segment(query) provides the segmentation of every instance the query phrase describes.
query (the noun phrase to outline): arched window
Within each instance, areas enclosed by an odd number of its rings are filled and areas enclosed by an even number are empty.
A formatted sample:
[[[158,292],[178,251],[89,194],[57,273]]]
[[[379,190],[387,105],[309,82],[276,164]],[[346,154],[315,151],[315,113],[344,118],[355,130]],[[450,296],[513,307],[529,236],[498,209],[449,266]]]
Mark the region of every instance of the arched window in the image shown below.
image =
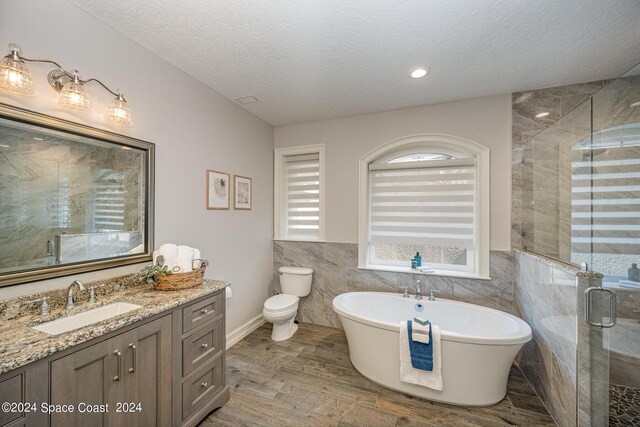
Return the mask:
[[[359,248],[359,267],[393,271],[411,271],[411,260],[418,251],[422,256],[424,273],[465,277],[489,278],[489,149],[471,141],[447,135],[420,135],[389,142],[360,159]]]

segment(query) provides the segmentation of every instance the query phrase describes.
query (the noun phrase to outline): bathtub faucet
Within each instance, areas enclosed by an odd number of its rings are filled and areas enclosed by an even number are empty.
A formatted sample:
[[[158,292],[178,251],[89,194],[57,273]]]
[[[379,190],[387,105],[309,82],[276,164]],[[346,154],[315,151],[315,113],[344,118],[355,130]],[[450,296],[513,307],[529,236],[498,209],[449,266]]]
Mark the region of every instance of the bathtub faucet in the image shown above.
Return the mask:
[[[409,298],[409,290],[408,292],[409,287],[407,286],[398,286],[399,289],[403,290],[403,293],[402,297],[405,298]]]
[[[418,279],[417,278],[415,286],[416,290],[415,297],[417,300],[421,300],[423,298],[422,295],[421,281]]]

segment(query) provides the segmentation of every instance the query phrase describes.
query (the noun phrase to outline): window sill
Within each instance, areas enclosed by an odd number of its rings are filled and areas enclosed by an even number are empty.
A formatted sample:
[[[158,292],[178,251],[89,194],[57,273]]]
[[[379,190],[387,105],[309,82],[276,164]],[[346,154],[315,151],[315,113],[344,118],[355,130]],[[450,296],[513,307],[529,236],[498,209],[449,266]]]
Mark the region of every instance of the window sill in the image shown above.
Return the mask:
[[[295,239],[294,239],[274,238],[273,241],[276,242],[280,241],[285,242],[294,242],[313,243],[326,243],[326,240],[311,240],[299,239],[301,240]]]
[[[416,274],[428,276],[434,276],[449,277],[482,280],[491,280],[491,277],[480,276],[474,273],[460,272],[437,270],[437,269],[432,272],[422,272],[416,269],[413,269],[406,267],[378,266],[358,266],[357,269],[362,270],[381,271],[388,272],[405,273]]]

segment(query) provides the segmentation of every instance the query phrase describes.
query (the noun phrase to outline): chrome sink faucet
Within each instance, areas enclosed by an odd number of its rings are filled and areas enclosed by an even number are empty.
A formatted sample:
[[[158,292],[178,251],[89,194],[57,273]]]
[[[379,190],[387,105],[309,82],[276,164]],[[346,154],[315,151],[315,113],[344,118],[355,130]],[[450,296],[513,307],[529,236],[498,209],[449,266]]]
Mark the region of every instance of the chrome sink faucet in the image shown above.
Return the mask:
[[[421,300],[423,299],[422,294],[421,282],[419,278],[418,280],[417,278],[415,286],[416,290],[415,297],[417,300]]]
[[[434,295],[435,293],[439,293],[439,291],[434,289],[430,289],[429,292],[428,300],[431,301],[436,301],[436,299]]]
[[[78,280],[74,280],[68,288],[67,291],[67,304],[66,308],[71,309],[75,307],[74,300],[74,288],[76,288],[77,287],[79,291],[85,290],[85,286],[82,282]]]

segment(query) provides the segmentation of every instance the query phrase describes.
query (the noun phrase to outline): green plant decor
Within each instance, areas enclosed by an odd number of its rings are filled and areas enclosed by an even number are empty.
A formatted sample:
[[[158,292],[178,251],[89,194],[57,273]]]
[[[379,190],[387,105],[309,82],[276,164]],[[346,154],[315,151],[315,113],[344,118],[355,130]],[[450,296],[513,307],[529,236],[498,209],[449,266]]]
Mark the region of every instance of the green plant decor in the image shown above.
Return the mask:
[[[140,275],[140,280],[145,283],[151,283],[156,287],[158,283],[157,280],[157,276],[160,275],[166,276],[172,274],[171,270],[166,265],[162,266],[158,265],[149,265],[141,270]]]

